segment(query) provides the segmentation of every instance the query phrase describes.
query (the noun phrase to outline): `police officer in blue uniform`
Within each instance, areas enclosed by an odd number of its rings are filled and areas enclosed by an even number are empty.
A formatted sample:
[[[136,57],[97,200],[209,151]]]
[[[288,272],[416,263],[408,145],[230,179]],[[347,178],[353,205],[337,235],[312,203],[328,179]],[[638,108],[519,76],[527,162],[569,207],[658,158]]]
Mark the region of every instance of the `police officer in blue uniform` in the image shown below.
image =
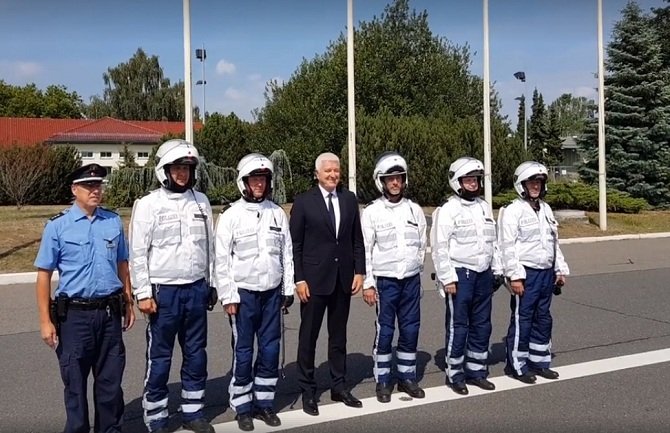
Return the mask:
[[[134,322],[128,266],[128,249],[121,219],[117,214],[99,206],[102,196],[102,182],[107,170],[96,164],[90,164],[75,170],[68,177],[75,200],[72,206],[52,218],[45,226],[39,251],[34,264],[38,268],[36,292],[40,321],[40,331],[43,341],[56,352],[64,385],[66,416],[65,433],[88,433],[90,429],[87,390],[88,374],[93,371],[95,413],[94,432],[105,433],[121,432],[124,404],[121,382],[125,364],[125,349],[121,331],[130,329]],[[51,278],[54,270],[58,270],[59,278],[54,301],[51,300]]]

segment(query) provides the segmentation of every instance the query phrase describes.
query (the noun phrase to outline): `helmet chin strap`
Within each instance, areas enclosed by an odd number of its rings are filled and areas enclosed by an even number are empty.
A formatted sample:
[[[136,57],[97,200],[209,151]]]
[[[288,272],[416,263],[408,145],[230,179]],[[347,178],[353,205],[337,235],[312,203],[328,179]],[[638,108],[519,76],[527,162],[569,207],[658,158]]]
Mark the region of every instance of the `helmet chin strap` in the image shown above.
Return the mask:
[[[475,191],[469,191],[463,188],[461,188],[461,193],[459,194],[462,199],[469,201],[473,201],[480,195],[479,192],[479,188]]]
[[[265,196],[258,198],[257,198],[252,195],[250,196],[246,191],[242,198],[247,202],[252,203],[259,203],[265,200]]]

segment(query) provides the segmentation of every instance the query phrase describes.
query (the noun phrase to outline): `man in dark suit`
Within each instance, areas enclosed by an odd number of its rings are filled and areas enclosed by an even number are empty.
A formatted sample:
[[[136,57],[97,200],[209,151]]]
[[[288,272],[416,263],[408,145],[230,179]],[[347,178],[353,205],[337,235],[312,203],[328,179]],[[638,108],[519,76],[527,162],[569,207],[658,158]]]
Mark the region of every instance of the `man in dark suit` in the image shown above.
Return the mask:
[[[298,379],[302,394],[303,411],[310,415],[319,415],[315,396],[316,386],[314,378],[316,345],[324,314],[328,310],[328,357],[331,379],[331,399],[359,409],[363,404],[351,394],[345,384],[347,326],[351,297],[362,289],[365,272],[365,260],[364,243],[357,200],[353,193],[339,187],[340,177],[339,157],[331,153],[323,153],[315,160],[315,172],[319,184],[295,198],[290,217],[290,231],[292,237],[296,287],[295,292],[301,302],[301,319],[298,348]]]

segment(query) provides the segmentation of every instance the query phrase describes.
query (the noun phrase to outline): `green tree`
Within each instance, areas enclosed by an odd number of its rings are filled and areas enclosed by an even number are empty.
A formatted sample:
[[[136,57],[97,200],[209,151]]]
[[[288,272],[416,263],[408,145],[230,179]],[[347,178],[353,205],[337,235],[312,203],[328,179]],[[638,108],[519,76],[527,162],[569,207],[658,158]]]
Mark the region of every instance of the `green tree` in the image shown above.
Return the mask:
[[[389,127],[402,125],[407,142],[402,148],[425,142],[426,122],[433,121],[432,129],[446,135],[435,137],[432,150],[456,134],[451,125],[438,123],[448,119],[462,119],[460,137],[463,141],[461,149],[482,149],[482,80],[470,72],[471,60],[468,46],[460,47],[432,33],[428,25],[428,13],[410,10],[408,0],[396,0],[387,6],[381,16],[360,24],[354,35],[355,48],[357,153],[372,158],[377,150],[391,148],[383,143],[388,137],[373,119],[379,116]],[[315,156],[328,150],[344,157],[347,143],[347,78],[346,37],[342,34],[324,53],[302,63],[286,83],[269,82],[266,91],[266,105],[255,113],[258,121],[251,130],[252,149],[258,149],[269,155],[275,149],[284,149],[290,159],[295,183],[306,187],[311,183]],[[435,166],[417,160],[415,167],[434,167],[425,174],[427,179],[443,179],[452,155],[446,155],[444,159],[433,159]],[[500,115],[500,104],[494,91],[492,99],[492,130],[505,137],[512,131]],[[370,176],[369,165],[357,158],[358,174],[365,183]],[[347,176],[345,159],[343,179]],[[380,134],[376,138],[365,134]],[[492,140],[498,144],[498,136]]]
[[[43,117],[56,118],[82,118],[83,104],[81,97],[75,92],[69,92],[65,86],[59,85],[49,85],[44,93],[44,100]]]
[[[670,69],[670,0],[665,0],[668,6],[657,8],[652,8],[653,14],[653,22],[654,29],[658,36],[658,40],[661,42],[662,58],[664,68]]]
[[[120,154],[121,161],[119,163],[119,168],[135,168],[139,166],[136,162],[135,154],[129,147],[127,143],[125,143],[122,151]]]
[[[669,69],[663,68],[661,44],[648,16],[642,13],[638,5],[632,2],[623,7],[621,20],[615,24],[612,39],[607,48],[608,53],[605,100],[607,180],[609,186],[647,200],[652,206],[670,205],[670,192],[668,185],[670,178],[670,89],[667,84]],[[579,170],[585,180],[593,182],[597,179],[598,158],[597,122],[590,123],[581,141],[588,162]]]
[[[48,158],[47,169],[35,188],[36,194],[31,201],[31,204],[49,205],[70,203],[72,198],[71,188],[66,179],[70,173],[81,166],[81,158],[79,153],[74,146],[66,145],[54,145],[48,147],[47,158]]]
[[[87,118],[95,119],[99,119],[105,117],[111,117],[113,113],[110,105],[97,95],[90,97],[90,103],[86,105],[85,104],[83,109],[85,114]]]
[[[549,167],[556,167],[562,164],[563,160],[562,149],[562,142],[563,140],[561,134],[560,121],[558,111],[555,107],[549,107],[549,116],[547,130],[547,135],[544,148],[543,149],[543,158],[542,162]]]
[[[82,118],[82,100],[76,92],[69,92],[65,86],[57,85],[49,85],[44,93],[33,83],[22,86],[15,86],[7,84],[0,79],[0,116],[7,117],[38,117],[61,118]]]
[[[228,116],[215,113],[208,117],[207,122],[203,128],[195,133],[194,140],[200,154],[207,162],[215,164],[222,167],[230,167],[235,168],[242,157],[251,152],[251,148],[249,144],[250,127],[248,123],[240,119],[233,113]]]
[[[547,130],[547,121],[546,110],[542,94],[535,88],[533,93],[532,100],[531,115],[528,127],[528,150],[533,159],[537,161],[543,161],[544,157],[543,152],[545,148],[548,133]]]
[[[148,56],[140,47],[127,63],[121,63],[114,67],[110,67],[103,75],[105,88],[102,100],[109,106],[109,112],[113,117],[126,120],[159,120],[178,121],[184,119],[184,83],[180,82],[172,85],[169,79],[165,77],[157,56]],[[96,110],[104,112],[99,106],[100,100],[95,98]]]
[[[517,99],[519,99],[519,103],[517,119],[516,133],[523,141],[524,137],[524,131],[527,135],[527,130],[525,131],[527,127],[525,116],[526,115],[525,110],[526,112],[525,103],[525,95],[523,95]]]
[[[593,111],[596,107],[595,102],[585,97],[576,97],[567,93],[561,95],[548,106],[551,111],[552,107],[556,111],[558,128],[560,137],[573,136],[579,136],[584,130],[588,121],[592,116]]]

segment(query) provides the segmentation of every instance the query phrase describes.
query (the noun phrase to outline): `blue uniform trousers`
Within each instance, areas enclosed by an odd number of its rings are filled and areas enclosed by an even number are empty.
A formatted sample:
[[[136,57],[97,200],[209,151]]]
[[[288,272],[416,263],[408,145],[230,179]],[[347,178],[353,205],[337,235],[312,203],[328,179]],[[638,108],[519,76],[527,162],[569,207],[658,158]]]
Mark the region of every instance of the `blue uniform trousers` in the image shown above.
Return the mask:
[[[549,368],[551,361],[551,345],[552,317],[550,312],[555,276],[553,268],[542,270],[526,268],[525,290],[523,296],[513,295],[510,300],[511,316],[508,332],[506,339],[507,357],[506,371],[519,375],[525,374],[530,369]]]
[[[446,334],[445,343],[445,358],[448,383],[458,383],[463,382],[467,379],[479,379],[488,377],[488,348],[490,336],[492,331],[491,316],[493,285],[493,275],[491,269],[481,272],[477,272],[464,268],[456,268],[458,278],[456,295],[447,295],[446,301],[447,305],[445,323]]]
[[[376,382],[389,385],[392,378],[391,370],[392,364],[392,343],[395,329],[396,317],[398,322],[399,334],[396,351],[397,363],[397,375],[400,380],[416,380],[416,355],[420,321],[420,308],[421,288],[420,275],[417,274],[408,278],[400,279],[385,277],[377,277],[377,290],[378,294],[376,332],[375,344],[373,348],[374,366],[373,370]]]
[[[183,422],[192,421],[203,417],[205,390],[207,375],[207,306],[209,289],[204,278],[193,283],[181,285],[158,284],[154,286],[155,296],[158,306],[158,311],[150,316],[146,331],[147,345],[147,360],[143,401],[144,421],[150,431],[168,425],[168,382],[175,339],[177,337],[183,356],[181,370],[181,409]]]
[[[233,365],[233,377],[229,386],[230,406],[237,414],[252,414],[255,408],[263,408],[272,409],[278,377],[278,371],[281,328],[281,294],[279,288],[266,291],[255,291],[243,289],[239,289],[240,303],[238,307],[237,314],[230,317],[233,339],[234,354]],[[258,348],[254,364],[254,342],[256,342]]]
[[[94,433],[120,433],[124,409],[123,391],[121,387],[122,377],[125,366],[125,348],[122,338],[122,319],[119,313],[104,309],[90,310],[81,310],[69,308],[65,321],[60,323],[59,342],[56,352],[64,385],[64,396],[67,421],[64,433],[88,433],[90,429],[87,394],[88,376],[92,370],[94,379],[93,389],[95,410]]]

